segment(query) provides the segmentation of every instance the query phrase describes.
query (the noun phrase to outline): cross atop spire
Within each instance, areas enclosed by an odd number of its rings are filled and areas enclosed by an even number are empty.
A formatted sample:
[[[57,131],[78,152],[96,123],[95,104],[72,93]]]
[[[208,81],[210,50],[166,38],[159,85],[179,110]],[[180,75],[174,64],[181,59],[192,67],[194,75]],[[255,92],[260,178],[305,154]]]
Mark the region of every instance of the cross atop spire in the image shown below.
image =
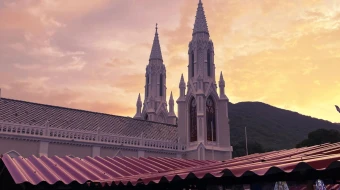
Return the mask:
[[[150,60],[162,60],[163,62],[162,56],[161,49],[159,41],[158,32],[158,25],[156,22],[155,34],[153,43],[151,52],[150,57],[149,61]]]
[[[196,33],[205,33],[209,34],[207,23],[203,7],[202,1],[200,0],[199,0],[198,7],[197,9],[195,23],[194,22],[193,36]]]

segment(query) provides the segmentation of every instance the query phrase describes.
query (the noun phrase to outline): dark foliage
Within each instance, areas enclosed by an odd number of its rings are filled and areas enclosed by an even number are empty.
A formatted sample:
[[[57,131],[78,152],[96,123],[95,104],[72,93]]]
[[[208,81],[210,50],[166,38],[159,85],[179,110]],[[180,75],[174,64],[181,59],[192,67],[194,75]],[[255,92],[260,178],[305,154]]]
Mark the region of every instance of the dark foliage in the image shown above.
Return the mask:
[[[302,141],[296,145],[297,148],[310,146],[322,144],[327,143],[331,143],[340,142],[340,134],[338,130],[330,129],[332,130],[322,129],[318,129],[308,134],[308,138]]]
[[[242,141],[233,146],[233,158],[236,157],[245,156],[246,154],[246,150],[245,141]],[[248,142],[248,154],[261,153],[266,152],[262,145],[256,142]]]
[[[244,136],[244,127],[247,126],[248,140],[250,142],[256,142],[262,145],[265,150],[273,150],[294,148],[296,144],[307,138],[307,134],[320,128],[327,129],[340,129],[340,126],[331,122],[302,115],[298,113],[278,108],[259,102],[243,102],[235,104],[230,103],[229,106],[230,128],[231,132],[231,142],[233,146],[245,140]]]

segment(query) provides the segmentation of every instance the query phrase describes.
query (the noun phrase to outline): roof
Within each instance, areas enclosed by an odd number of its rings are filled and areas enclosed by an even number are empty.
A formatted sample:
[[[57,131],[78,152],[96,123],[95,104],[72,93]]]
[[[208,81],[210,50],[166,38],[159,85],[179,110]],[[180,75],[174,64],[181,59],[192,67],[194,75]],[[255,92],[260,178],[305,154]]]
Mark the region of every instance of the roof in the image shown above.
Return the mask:
[[[193,34],[197,33],[201,33],[201,32],[209,34],[206,18],[204,11],[204,9],[201,1],[199,1],[196,13],[195,21],[193,30]]]
[[[162,54],[160,45],[158,33],[157,29],[157,23],[156,25],[156,29],[154,38],[152,47],[150,55],[150,59],[148,60],[163,60],[162,58]]]
[[[219,161],[209,161],[187,160],[176,158],[166,158],[150,157],[146,158],[124,157],[88,157],[82,158],[65,156],[63,157],[54,156],[50,158],[43,156],[38,158],[38,157],[33,156],[26,158],[21,157],[12,158],[8,155],[4,155],[1,159],[17,185],[27,182],[35,185],[46,181],[49,184],[54,184],[58,182],[69,184],[76,181],[82,185],[88,181],[107,180],[114,178],[121,178],[138,175],[149,175],[155,173],[162,173],[190,167],[196,167],[218,162]]]
[[[20,157],[12,158],[6,155],[1,159],[16,183],[19,184],[26,182],[33,184],[38,184],[44,182],[51,184],[58,182],[66,184],[73,182],[83,184],[89,181],[106,185],[124,185],[133,186],[139,184],[147,185],[160,183],[165,184],[171,182],[176,182],[195,179],[204,180],[214,178],[229,178],[229,181],[237,179],[245,180],[254,177],[266,177],[279,176],[278,182],[282,180],[282,174],[297,174],[293,172],[299,171],[301,175],[312,171],[333,171],[332,175],[336,175],[335,169],[340,169],[340,143],[326,144],[304,148],[276,151],[260,154],[254,154],[247,156],[224,161],[209,161],[187,160],[176,158],[151,158],[107,157],[83,158],[59,157],[55,156],[50,158],[44,157],[38,158],[34,156],[27,158]]]
[[[101,132],[109,134],[136,137],[140,137],[143,132],[143,138],[176,142],[178,137],[177,126],[163,123],[152,122],[125,117],[94,112],[54,106],[29,102],[4,98],[0,98],[0,121],[7,122],[11,122],[30,125],[44,126],[47,121],[52,128],[72,130],[79,130],[97,132],[98,127]]]

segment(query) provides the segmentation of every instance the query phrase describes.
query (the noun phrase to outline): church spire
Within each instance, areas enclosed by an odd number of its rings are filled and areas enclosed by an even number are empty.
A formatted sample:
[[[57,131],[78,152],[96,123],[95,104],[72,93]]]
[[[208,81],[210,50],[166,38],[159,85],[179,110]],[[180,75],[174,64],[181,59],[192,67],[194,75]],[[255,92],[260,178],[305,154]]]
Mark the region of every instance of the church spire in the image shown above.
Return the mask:
[[[155,34],[153,43],[151,52],[150,57],[149,61],[150,60],[162,60],[163,62],[162,56],[161,49],[159,41],[158,32],[158,25],[156,22]]]
[[[209,36],[209,33],[206,19],[203,7],[201,0],[199,0],[198,7],[197,9],[195,23],[194,22],[193,36],[196,33],[207,33]]]

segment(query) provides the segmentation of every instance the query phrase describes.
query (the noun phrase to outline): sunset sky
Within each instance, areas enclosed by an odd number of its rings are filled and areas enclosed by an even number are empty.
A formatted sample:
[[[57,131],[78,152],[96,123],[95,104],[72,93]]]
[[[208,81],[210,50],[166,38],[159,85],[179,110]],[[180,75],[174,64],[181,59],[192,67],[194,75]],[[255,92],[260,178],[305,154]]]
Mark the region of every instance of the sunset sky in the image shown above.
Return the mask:
[[[167,100],[171,90],[176,101],[179,94],[178,85],[182,72],[187,82],[188,46],[191,37],[198,0],[66,0],[0,0],[0,84],[2,97],[121,115],[132,117],[135,113],[135,108],[138,92],[144,100],[144,75],[151,49],[156,22],[157,22],[164,63],[167,68]],[[202,0],[211,38],[214,42],[216,73],[223,72],[226,83],[226,93],[232,103],[243,101],[261,101],[274,106],[299,112],[303,114],[340,123],[340,114],[336,112],[334,105],[340,103],[340,0]]]

